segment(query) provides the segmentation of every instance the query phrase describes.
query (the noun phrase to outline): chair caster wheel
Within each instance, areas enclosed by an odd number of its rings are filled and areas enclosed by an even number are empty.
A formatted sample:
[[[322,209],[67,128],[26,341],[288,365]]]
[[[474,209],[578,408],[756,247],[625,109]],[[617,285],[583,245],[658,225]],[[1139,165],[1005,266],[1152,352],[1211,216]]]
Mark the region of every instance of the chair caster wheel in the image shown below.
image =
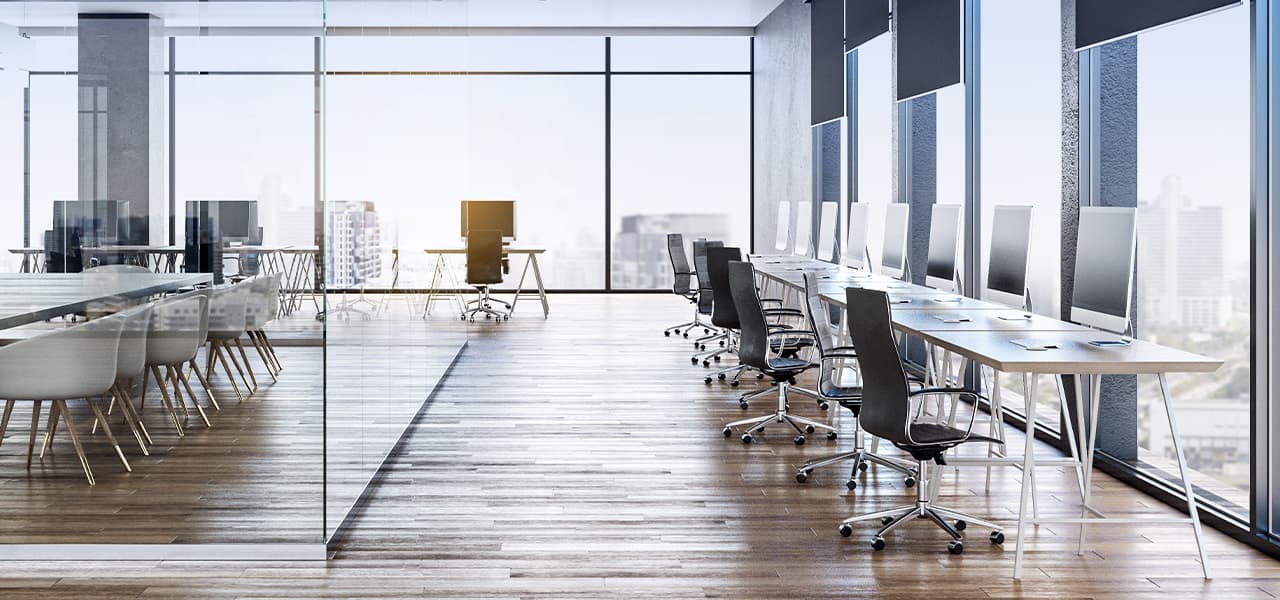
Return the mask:
[[[994,531],[990,534],[989,538],[992,544],[998,545],[1002,545],[1005,541],[1005,537],[1003,533],[999,531]]]
[[[685,339],[689,338],[689,336],[688,332],[686,332],[682,334]]]
[[[814,433],[815,429],[813,425],[806,425],[805,430],[806,433],[810,434]]]
[[[825,411],[829,410],[829,403],[823,402],[819,402],[818,405],[819,409]]]
[[[716,356],[712,358],[714,359],[713,360],[718,363],[721,361],[721,357],[720,356]]]
[[[882,517],[880,521],[882,526],[886,526],[894,522],[895,518],[887,516],[886,517]]]
[[[800,446],[804,445],[805,441],[805,437],[801,435],[800,436],[796,436],[793,441],[794,441],[795,445]]]
[[[464,315],[460,317],[460,320],[465,322],[466,320],[467,322],[467,317]]]
[[[954,555],[959,555],[963,553],[964,549],[962,542],[958,541],[954,541],[949,543],[948,548],[948,552]]]
[[[712,379],[711,377],[708,377],[704,378],[704,384],[709,385],[711,385],[712,381]]]
[[[866,461],[858,463],[857,468],[859,472],[865,472],[869,469],[869,465]]]
[[[847,524],[842,524],[839,529],[839,532],[841,536],[846,538],[851,536],[853,532],[851,525]]]
[[[698,360],[696,357],[692,357],[691,359],[691,363],[696,365],[698,361]]]
[[[746,402],[739,402],[739,407],[744,410],[745,410],[749,408],[749,404]]]
[[[510,317],[509,315],[503,315],[503,321],[509,321]]]
[[[735,380],[734,380],[730,382],[730,386],[735,388],[739,386],[739,381]]]
[[[664,337],[670,337],[671,333],[670,331],[664,331]]]
[[[702,363],[705,369],[710,367],[710,361],[706,360],[703,360]]]
[[[876,536],[878,537],[873,538],[871,546],[874,551],[879,551],[884,549],[885,545],[885,541],[882,537]]]
[[[726,378],[726,374],[722,373],[718,374],[717,379],[720,381],[724,381]]]
[[[853,490],[857,488],[857,482],[852,479],[846,481],[846,488],[849,490]]]
[[[706,345],[704,344],[700,345],[698,347],[699,350],[704,351],[706,350]]]
[[[711,334],[711,330],[707,328],[704,327],[704,334]]]
[[[953,523],[954,528],[958,531],[964,531],[967,527],[967,522],[962,520],[958,520]]]
[[[487,321],[488,320],[492,318],[491,315],[485,313],[484,317]]]
[[[742,442],[745,444],[750,444],[753,440],[753,438],[751,434],[743,434],[741,438]]]
[[[719,342],[719,345],[722,349],[726,345],[724,341],[720,341],[722,342]]]
[[[915,477],[911,476],[907,476],[904,480],[904,486],[910,488],[916,486],[916,481]]]
[[[756,378],[759,380],[764,378],[764,374],[762,373],[760,373],[756,375]]]
[[[727,438],[731,436],[732,432],[731,428],[725,427],[722,431],[723,435]]]
[[[838,433],[834,431],[832,431],[827,433],[826,438],[829,440],[834,440],[838,439]]]
[[[805,483],[807,479],[807,473],[803,471],[799,471],[795,476],[795,480],[799,483]]]

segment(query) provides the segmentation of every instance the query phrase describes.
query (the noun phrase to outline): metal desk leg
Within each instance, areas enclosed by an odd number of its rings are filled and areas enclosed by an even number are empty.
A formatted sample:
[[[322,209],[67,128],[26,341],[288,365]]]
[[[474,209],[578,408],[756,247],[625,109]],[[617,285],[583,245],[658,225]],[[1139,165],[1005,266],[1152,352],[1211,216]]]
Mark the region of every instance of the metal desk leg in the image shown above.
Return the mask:
[[[549,317],[549,305],[546,292],[540,270],[536,254],[530,253],[529,259],[533,267],[535,277],[544,313],[544,319]]]
[[[1199,518],[1194,492],[1189,479],[1189,475],[1174,413],[1165,374],[1161,372],[1158,376],[1162,396],[1177,458],[1184,491],[1187,500],[1188,510],[1197,544],[1205,579],[1212,579],[1211,569]]]
[[[1090,378],[1091,388],[1089,414],[1089,431],[1086,439],[1083,469],[1084,475],[1084,483],[1082,517],[1090,511],[1089,502],[1091,497],[1092,487],[1091,483],[1097,439],[1096,433],[1100,403],[1100,389],[1102,376],[1093,374]],[[1081,552],[1086,543],[1086,532],[1085,525],[1082,521],[1079,533],[1079,547]],[[1077,411],[1084,411],[1084,406],[1080,405]]]
[[[1026,418],[1023,472],[1018,524],[1017,528],[1014,570],[1013,578],[1017,580],[1022,578],[1022,568],[1028,524],[1027,508],[1032,495],[1032,480],[1035,467],[1034,440],[1034,429],[1036,414],[1036,403],[1031,398],[1026,404]]]

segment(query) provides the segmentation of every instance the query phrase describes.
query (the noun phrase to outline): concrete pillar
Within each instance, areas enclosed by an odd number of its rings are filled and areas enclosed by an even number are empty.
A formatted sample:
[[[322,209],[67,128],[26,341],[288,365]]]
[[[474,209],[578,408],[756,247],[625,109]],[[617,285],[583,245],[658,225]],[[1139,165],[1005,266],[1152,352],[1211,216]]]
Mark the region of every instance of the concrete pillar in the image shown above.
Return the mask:
[[[164,54],[163,23],[159,18],[146,14],[80,14],[78,21],[79,147],[79,200],[128,202],[128,212],[122,214],[118,242],[126,244],[148,244],[152,242],[151,230],[155,230],[157,243],[162,241],[166,216],[164,190],[165,123]]]

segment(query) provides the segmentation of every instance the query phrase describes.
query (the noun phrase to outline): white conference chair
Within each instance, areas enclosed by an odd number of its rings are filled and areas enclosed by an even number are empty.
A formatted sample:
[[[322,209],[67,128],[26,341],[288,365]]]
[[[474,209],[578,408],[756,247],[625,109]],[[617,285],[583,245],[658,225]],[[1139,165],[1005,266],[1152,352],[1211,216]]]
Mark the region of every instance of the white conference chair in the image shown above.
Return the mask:
[[[247,395],[241,392],[231,371],[231,365],[234,365],[248,391],[247,396],[252,396],[254,387],[231,346],[245,333],[245,318],[250,290],[246,281],[227,287],[214,290],[210,295],[208,328],[206,338],[208,345],[205,379],[212,379],[214,363],[219,362],[229,379],[239,401],[243,401]]]
[[[146,305],[123,314],[125,320],[118,347],[116,377],[111,390],[111,401],[105,414],[110,415],[118,403],[125,422],[136,440],[143,455],[149,455],[148,445],[153,442],[131,400],[128,391],[131,382],[143,374],[146,366],[147,348],[153,305]],[[92,430],[95,434],[97,428],[101,423],[109,439],[113,437],[106,420],[101,418],[95,420]]]
[[[205,289],[164,300],[154,305],[146,350],[146,368],[141,406],[145,406],[145,392],[147,376],[155,377],[164,407],[180,437],[185,436],[185,428],[178,416],[177,409],[180,405],[185,416],[190,416],[182,390],[195,406],[206,427],[212,426],[190,383],[185,367],[189,365],[205,388],[211,404],[215,409],[219,408],[207,380],[195,361],[199,349],[206,339],[205,331],[207,327],[209,298]],[[172,386],[174,394],[170,395],[166,384]]]
[[[278,308],[278,301],[273,304],[272,299],[278,299],[277,291],[279,287],[278,275],[256,277],[248,283],[250,292],[246,303],[245,320],[245,332],[271,377],[273,382],[278,381],[276,365],[268,354],[258,335],[269,321],[273,319]],[[257,382],[241,341],[237,338],[235,343],[248,369],[256,391]]]

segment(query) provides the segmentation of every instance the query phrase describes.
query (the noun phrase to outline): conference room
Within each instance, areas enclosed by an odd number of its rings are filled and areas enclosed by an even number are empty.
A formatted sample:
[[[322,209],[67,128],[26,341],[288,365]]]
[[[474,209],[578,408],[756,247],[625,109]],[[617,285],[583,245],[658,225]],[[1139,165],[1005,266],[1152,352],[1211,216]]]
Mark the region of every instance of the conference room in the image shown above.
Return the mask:
[[[1271,598],[1280,592],[1272,385],[1273,167],[1279,26],[1272,0],[460,0],[101,1],[20,0],[0,4],[0,562],[0,587],[18,597],[916,597]]]

